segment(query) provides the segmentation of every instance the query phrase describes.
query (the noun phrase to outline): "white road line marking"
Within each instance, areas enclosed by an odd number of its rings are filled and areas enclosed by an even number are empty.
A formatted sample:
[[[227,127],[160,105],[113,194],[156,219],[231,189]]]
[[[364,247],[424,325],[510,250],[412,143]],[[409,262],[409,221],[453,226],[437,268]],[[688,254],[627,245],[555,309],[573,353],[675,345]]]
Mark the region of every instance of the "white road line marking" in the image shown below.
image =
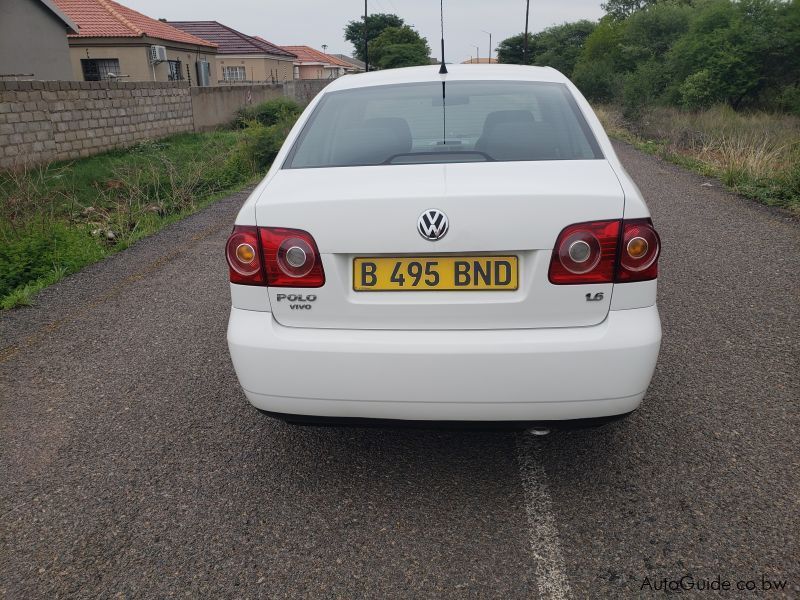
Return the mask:
[[[535,456],[535,446],[532,436],[522,434],[517,438],[517,455],[525,498],[525,505],[529,527],[530,544],[535,563],[537,582],[541,597],[556,600],[567,600],[571,594],[551,501],[545,470]]]

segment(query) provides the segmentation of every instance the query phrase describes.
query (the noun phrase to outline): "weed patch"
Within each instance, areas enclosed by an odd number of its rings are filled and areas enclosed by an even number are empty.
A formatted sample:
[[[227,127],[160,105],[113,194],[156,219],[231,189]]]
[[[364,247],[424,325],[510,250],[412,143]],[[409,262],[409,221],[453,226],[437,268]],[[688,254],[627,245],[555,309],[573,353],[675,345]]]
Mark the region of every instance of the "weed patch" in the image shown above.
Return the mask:
[[[781,207],[800,215],[800,118],[790,115],[762,112],[742,113],[725,106],[717,106],[701,111],[686,111],[665,107],[648,108],[635,117],[624,117],[621,109],[612,105],[597,106],[597,113],[609,135],[630,143],[642,151],[656,155],[706,176],[715,177],[736,192],[766,204]]]
[[[251,133],[247,127],[241,130],[221,131],[203,134],[185,134],[157,141],[146,141],[129,148],[71,162],[27,167],[0,173],[0,307],[6,309],[28,304],[36,292],[85,266],[121,249],[206,205],[218,197],[244,187],[262,173],[269,161],[241,160],[249,151]]]

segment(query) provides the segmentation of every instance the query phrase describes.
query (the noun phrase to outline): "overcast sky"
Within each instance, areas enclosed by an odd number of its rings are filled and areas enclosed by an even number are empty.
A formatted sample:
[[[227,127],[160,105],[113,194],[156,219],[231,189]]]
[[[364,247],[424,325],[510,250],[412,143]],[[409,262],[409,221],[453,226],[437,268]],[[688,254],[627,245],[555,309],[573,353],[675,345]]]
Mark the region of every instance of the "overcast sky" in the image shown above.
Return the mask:
[[[342,38],[346,22],[361,17],[364,6],[362,0],[117,0],[122,3],[151,17],[172,20],[215,20],[251,35],[259,35],[279,45],[309,45],[320,49],[326,43],[328,52],[352,54],[352,46]],[[445,0],[445,34],[448,62],[460,62],[476,55],[475,45],[480,45],[480,56],[486,57],[489,46],[488,35],[481,30],[491,31],[494,48],[502,40],[524,30],[525,0]],[[439,2],[435,0],[369,0],[369,13],[388,12],[397,14],[427,38],[435,57],[439,58]],[[582,19],[596,20],[604,13],[599,6],[603,0],[531,0],[530,31],[535,32],[555,24]]]

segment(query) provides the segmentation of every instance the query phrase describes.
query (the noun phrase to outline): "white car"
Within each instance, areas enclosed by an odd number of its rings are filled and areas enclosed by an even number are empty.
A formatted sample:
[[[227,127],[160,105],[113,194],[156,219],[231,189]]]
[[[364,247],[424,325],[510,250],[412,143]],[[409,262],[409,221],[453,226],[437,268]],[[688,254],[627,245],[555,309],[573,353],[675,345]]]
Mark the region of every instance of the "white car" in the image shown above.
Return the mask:
[[[439,74],[437,65],[341,77],[324,89],[302,114],[266,176],[241,209],[226,247],[232,303],[227,337],[233,364],[246,396],[255,407],[288,420],[347,418],[435,421],[505,421],[529,423],[618,416],[637,409],[649,385],[659,353],[661,330],[656,303],[656,283],[660,241],[639,190],[624,170],[591,107],[568,79],[554,69],[505,65],[448,65],[449,74]]]

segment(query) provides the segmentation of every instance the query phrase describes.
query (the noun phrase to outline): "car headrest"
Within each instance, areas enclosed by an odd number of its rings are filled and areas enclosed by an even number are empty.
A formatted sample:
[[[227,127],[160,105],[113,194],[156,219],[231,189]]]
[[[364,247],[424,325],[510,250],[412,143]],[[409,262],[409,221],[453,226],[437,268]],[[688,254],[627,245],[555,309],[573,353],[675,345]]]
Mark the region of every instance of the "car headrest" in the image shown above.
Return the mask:
[[[490,129],[502,123],[512,122],[517,123],[534,122],[533,114],[527,110],[503,110],[501,111],[496,111],[488,114],[484,122],[483,131],[484,134]]]
[[[379,128],[391,131],[396,138],[398,142],[404,148],[403,152],[409,152],[412,147],[412,134],[408,123],[405,119],[398,117],[384,117],[368,119],[364,121],[364,127]]]
[[[343,130],[337,138],[332,154],[332,163],[338,165],[370,165],[381,164],[393,156],[410,152],[412,147],[411,132],[407,122],[401,118],[376,118],[366,120],[360,125]]]
[[[524,110],[504,110],[492,112],[488,114],[484,122],[482,133],[476,144],[475,149],[479,151],[486,152],[486,142],[488,134],[501,124],[512,124],[517,125],[529,123],[535,123],[534,117],[530,111]]]
[[[496,160],[556,160],[560,158],[560,141],[557,130],[548,124],[531,121],[532,122],[509,122],[499,123],[491,128],[481,139],[482,146],[481,150]]]

